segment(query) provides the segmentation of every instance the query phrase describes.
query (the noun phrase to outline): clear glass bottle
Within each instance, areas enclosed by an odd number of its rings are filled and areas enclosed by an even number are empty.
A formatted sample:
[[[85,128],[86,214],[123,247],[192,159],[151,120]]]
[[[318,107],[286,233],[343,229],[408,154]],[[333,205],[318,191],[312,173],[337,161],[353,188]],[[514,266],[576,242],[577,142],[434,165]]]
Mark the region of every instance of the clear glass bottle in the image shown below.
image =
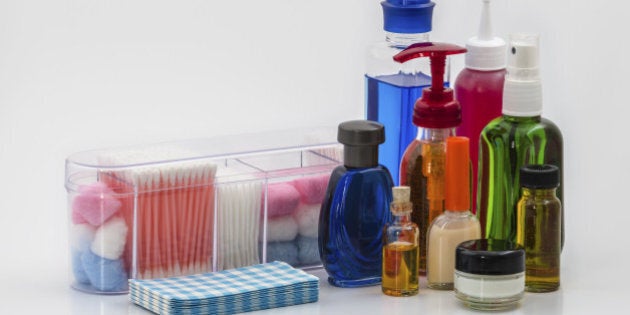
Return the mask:
[[[365,76],[366,106],[366,119],[381,122],[385,126],[386,140],[379,148],[379,161],[391,171],[394,182],[399,183],[399,164],[406,148],[416,136],[416,128],[412,123],[413,107],[416,100],[421,96],[423,88],[431,85],[430,68],[428,60],[418,59],[402,64],[393,61],[392,57],[410,45],[416,43],[429,41],[434,3],[429,0],[388,0],[382,2],[384,20],[385,40],[374,44],[368,48],[367,67]],[[448,85],[449,79],[447,70],[446,82]]]
[[[455,135],[455,128],[461,123],[461,109],[459,103],[454,98],[452,89],[444,87],[443,75],[446,71],[446,56],[466,52],[463,47],[446,43],[420,43],[411,46],[394,56],[394,60],[404,63],[428,57],[430,61],[432,78],[430,87],[423,89],[422,97],[418,99],[414,105],[413,123],[417,128],[417,138],[410,143],[401,160],[400,173],[400,179],[401,185],[411,186],[411,201],[415,207],[411,218],[420,228],[421,244],[425,245],[428,228],[433,220],[444,211],[444,184],[446,152],[445,140],[449,137]],[[426,271],[426,247],[421,245],[419,266],[421,275]]]
[[[558,167],[551,165],[527,165],[520,169],[520,179],[522,190],[522,196],[518,203],[517,220],[517,242],[525,248],[526,256],[526,269],[525,290],[531,292],[549,292],[557,290],[560,285],[561,222],[561,203],[555,194],[559,184]]]
[[[412,205],[410,201],[410,188],[406,186],[393,187],[393,201],[390,207],[393,218],[392,223],[387,225],[383,236],[383,257],[382,290],[386,295],[397,296],[411,296],[417,294],[419,286],[418,269],[419,247],[419,230],[417,225],[411,221]]]
[[[483,130],[480,137],[478,186],[477,197],[477,215],[482,225],[482,234],[484,238],[504,239],[516,242],[516,215],[519,196],[519,169],[526,164],[551,164],[559,167],[560,177],[560,187],[557,195],[562,200],[563,137],[559,129],[552,121],[541,117],[542,109],[542,91],[538,68],[538,39],[537,35],[519,34],[513,35],[509,44],[508,73],[505,81],[503,115],[489,123]]]
[[[418,136],[409,146],[401,162],[401,184],[410,186],[411,192],[411,201],[413,205],[412,221],[418,225],[420,230],[420,244],[424,244],[420,247],[419,269],[422,274],[426,273],[427,239],[430,224],[440,215],[444,212],[444,192],[445,186],[444,182],[446,155],[446,139],[455,135],[455,128],[425,128],[419,127],[417,130]]]
[[[469,139],[465,137],[449,137],[447,140],[445,178],[446,183],[445,196],[445,206],[447,210],[435,219],[431,225],[428,233],[427,252],[427,278],[428,288],[446,290],[453,289],[454,283],[455,249],[461,242],[480,238],[481,233],[478,220],[470,211],[470,174]]]
[[[344,165],[336,168],[333,172],[329,181],[319,218],[319,252],[322,263],[329,276],[329,283],[341,287],[356,287],[381,284],[382,268],[382,240],[384,227],[391,219],[389,205],[392,200],[392,191],[393,183],[389,171],[383,166],[378,164],[378,145],[384,142],[384,126],[373,121],[360,120],[341,123],[339,127],[338,139],[344,146]]]

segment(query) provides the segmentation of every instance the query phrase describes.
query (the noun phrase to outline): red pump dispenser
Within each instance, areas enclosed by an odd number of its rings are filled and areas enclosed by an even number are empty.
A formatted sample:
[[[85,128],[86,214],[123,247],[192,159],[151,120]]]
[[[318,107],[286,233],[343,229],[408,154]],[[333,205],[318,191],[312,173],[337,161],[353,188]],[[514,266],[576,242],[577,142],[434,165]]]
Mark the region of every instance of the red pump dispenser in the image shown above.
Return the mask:
[[[466,52],[465,48],[453,44],[424,42],[412,45],[393,57],[396,62],[402,62],[421,57],[430,57],[432,86],[423,89],[421,98],[417,100],[414,107],[413,122],[418,128],[417,138],[411,142],[405,151],[400,164],[400,185],[410,186],[413,209],[411,216],[412,221],[418,225],[420,230],[420,243],[419,266],[419,273],[424,273],[426,269],[426,256],[427,232],[432,220],[443,213],[445,201],[445,179],[446,139],[455,135],[455,129],[461,122],[461,106],[454,98],[454,93],[452,89],[444,87],[444,79],[446,56]]]
[[[413,44],[393,57],[394,60],[401,63],[417,58],[426,57],[430,57],[432,82],[431,87],[423,89],[422,97],[415,103],[413,121],[414,125],[426,128],[450,128],[458,126],[461,122],[461,109],[460,105],[454,98],[452,89],[444,87],[444,77],[446,58],[447,55],[459,54],[467,52],[465,48],[457,45],[446,43],[425,42],[421,43]]]

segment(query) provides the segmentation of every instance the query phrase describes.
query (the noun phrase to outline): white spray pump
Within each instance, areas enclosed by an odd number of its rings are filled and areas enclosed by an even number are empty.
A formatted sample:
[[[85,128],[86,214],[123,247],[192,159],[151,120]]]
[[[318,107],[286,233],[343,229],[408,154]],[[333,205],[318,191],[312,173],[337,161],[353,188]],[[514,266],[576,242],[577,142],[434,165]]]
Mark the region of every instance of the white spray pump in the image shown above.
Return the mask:
[[[508,51],[508,59],[507,74],[505,79],[504,92],[503,114],[511,116],[526,117],[538,116],[542,114],[542,86],[539,71],[539,37],[535,34],[514,34],[510,36],[510,45]]]

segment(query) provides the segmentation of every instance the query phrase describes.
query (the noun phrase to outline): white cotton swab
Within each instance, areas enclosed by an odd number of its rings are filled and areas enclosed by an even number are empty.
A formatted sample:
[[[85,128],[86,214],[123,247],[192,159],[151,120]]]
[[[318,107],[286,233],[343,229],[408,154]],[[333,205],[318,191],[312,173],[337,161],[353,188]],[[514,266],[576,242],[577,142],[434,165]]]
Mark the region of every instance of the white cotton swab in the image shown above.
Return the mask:
[[[258,250],[260,209],[261,205],[261,197],[262,185],[261,181],[255,180],[250,182],[244,182],[224,184],[219,185],[217,192],[218,204],[217,215],[218,213],[218,251],[217,270],[222,270],[240,267],[259,263]]]

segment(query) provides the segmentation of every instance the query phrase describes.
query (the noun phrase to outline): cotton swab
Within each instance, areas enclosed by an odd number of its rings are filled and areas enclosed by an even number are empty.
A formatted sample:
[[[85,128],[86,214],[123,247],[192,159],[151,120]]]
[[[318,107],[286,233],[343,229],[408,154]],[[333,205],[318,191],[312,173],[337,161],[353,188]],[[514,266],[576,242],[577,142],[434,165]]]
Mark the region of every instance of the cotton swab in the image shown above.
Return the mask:
[[[218,203],[217,212],[219,222],[218,227],[219,235],[217,240],[219,253],[218,252],[217,270],[224,270],[259,263],[259,257],[258,253],[260,214],[261,204],[262,182],[257,180],[249,182],[243,182],[224,184],[222,182],[217,190]]]
[[[126,254],[127,266],[135,266],[135,277],[143,279],[211,271],[212,265],[206,262],[212,261],[212,251],[203,248],[210,248],[213,244],[211,220],[214,206],[212,199],[213,184],[216,167],[215,163],[200,161],[186,161],[179,163],[139,168],[122,172],[103,172],[101,176],[112,183],[118,182],[118,186],[127,186],[126,193],[134,192],[135,204],[124,203],[123,215],[130,226],[135,225],[134,240],[136,248],[126,245],[126,252],[136,251],[136,255]],[[118,160],[117,164],[124,164],[139,159],[128,152],[131,158],[125,154],[108,158]]]

